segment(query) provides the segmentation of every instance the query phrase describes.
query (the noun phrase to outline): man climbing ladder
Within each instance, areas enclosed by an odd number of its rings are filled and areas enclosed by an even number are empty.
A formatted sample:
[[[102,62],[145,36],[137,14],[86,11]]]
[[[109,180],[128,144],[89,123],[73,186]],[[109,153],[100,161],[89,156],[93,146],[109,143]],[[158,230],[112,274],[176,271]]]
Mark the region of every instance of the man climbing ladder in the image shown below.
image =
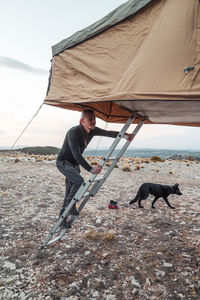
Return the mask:
[[[60,216],[61,216],[72,199],[84,181],[80,173],[80,165],[85,169],[92,174],[98,174],[101,172],[102,166],[98,164],[92,167],[87,162],[82,155],[83,152],[91,140],[93,136],[104,136],[109,137],[116,138],[119,132],[115,131],[109,131],[105,130],[95,127],[96,123],[95,113],[91,110],[84,110],[81,115],[80,121],[79,125],[71,128],[67,133],[62,147],[58,155],[56,163],[58,169],[66,178],[65,182],[66,186],[66,191],[64,200],[62,208],[60,212]],[[78,215],[78,211],[76,211],[75,202],[69,213],[72,215]],[[131,142],[133,138],[133,135],[127,133],[123,136]],[[66,218],[64,219],[61,226],[67,226]]]
[[[93,173],[87,182],[83,182],[78,190],[74,196],[66,207],[63,213],[61,213],[60,217],[54,227],[50,232],[41,247],[43,249],[48,245],[52,243],[61,239],[69,228],[71,228],[71,224],[73,223],[77,216],[78,215],[72,215],[70,219],[68,219],[71,210],[74,207],[75,203],[80,201],[80,204],[78,208],[77,213],[79,213],[92,195],[92,198],[96,194],[115,166],[128,147],[131,141],[136,135],[139,131],[145,121],[146,117],[142,118],[138,125],[134,129],[132,134],[127,134],[126,131],[133,122],[135,116],[133,115],[129,117],[126,123],[123,127],[102,159],[99,163],[98,169],[101,169],[108,160],[112,159],[112,164],[108,167],[106,171],[102,177],[97,176],[99,172]],[[127,140],[121,149],[116,156],[111,158],[113,152],[121,140],[124,136]],[[60,225],[64,222],[66,227]],[[67,218],[69,221],[63,221]]]

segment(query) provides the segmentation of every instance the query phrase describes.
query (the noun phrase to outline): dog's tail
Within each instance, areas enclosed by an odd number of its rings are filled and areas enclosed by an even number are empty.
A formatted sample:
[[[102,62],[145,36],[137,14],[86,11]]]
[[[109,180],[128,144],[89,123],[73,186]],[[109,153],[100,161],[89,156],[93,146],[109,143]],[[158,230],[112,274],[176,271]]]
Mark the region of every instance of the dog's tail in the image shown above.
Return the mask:
[[[139,197],[139,193],[137,193],[136,197],[132,200],[129,202],[129,206],[130,205],[138,201]]]

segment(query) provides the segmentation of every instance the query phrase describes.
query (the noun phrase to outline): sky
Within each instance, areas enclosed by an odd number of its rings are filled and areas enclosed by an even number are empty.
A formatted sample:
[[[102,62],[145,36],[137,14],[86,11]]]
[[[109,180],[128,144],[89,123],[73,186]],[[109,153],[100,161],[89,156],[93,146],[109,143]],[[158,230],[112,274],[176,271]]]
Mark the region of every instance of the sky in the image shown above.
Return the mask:
[[[44,101],[48,83],[49,70],[51,65],[52,54],[51,49],[53,45],[70,36],[74,33],[90,25],[104,16],[126,1],[122,0],[72,0],[0,0],[0,110],[0,147],[8,148],[12,146],[35,114]],[[80,113],[53,107],[44,104],[17,142],[15,147],[28,146],[52,146],[61,147],[67,130],[79,123]],[[130,147],[178,149],[191,149],[200,150],[199,128],[181,126],[155,125],[144,125],[132,143]],[[94,148],[107,146],[112,142],[111,139],[95,137],[92,141],[89,146]],[[97,126],[110,130],[120,130],[123,124],[107,124],[97,118]],[[132,132],[135,126],[132,125],[127,132]]]

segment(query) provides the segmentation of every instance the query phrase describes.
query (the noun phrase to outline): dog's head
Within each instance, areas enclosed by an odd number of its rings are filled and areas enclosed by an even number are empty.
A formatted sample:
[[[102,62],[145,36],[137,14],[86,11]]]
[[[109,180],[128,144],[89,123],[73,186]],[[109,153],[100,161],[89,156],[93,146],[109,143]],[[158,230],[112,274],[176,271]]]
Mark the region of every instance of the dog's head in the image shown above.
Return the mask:
[[[177,183],[173,186],[172,187],[172,192],[173,194],[182,195],[182,194],[179,189],[179,184]]]

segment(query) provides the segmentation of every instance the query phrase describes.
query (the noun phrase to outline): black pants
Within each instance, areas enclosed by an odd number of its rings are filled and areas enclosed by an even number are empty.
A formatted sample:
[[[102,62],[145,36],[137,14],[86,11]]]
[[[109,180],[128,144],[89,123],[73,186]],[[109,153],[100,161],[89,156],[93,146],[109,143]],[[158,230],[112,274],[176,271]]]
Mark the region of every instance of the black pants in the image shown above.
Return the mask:
[[[68,161],[63,161],[57,160],[56,163],[56,165],[59,171],[66,177],[65,181],[66,189],[64,201],[60,212],[60,216],[63,213],[66,207],[70,202],[82,184],[84,180],[80,174],[80,168],[78,165],[74,165],[72,164]]]

